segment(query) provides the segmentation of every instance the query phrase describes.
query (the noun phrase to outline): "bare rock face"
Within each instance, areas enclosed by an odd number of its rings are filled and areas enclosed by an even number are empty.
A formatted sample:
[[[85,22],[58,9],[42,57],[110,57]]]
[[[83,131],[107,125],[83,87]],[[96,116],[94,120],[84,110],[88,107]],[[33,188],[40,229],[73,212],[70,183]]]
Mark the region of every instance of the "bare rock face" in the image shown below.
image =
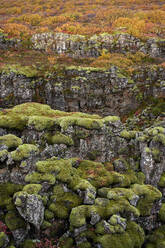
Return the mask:
[[[38,196],[33,194],[34,195],[32,195],[25,193],[19,193],[14,196],[14,198],[15,204],[19,213],[25,220],[26,221],[32,224],[39,230],[44,218],[44,206],[41,197]]]
[[[17,74],[13,72],[7,74],[3,73],[0,74],[0,99],[2,108],[9,107],[27,102],[38,102],[46,103],[54,109],[65,111],[95,113],[105,116],[110,115],[118,115],[122,116],[138,108],[142,102],[148,101],[148,99],[155,98],[161,98],[165,97],[165,89],[164,85],[165,72],[164,68],[158,67],[153,70],[152,66],[150,67],[141,67],[134,72],[131,76],[114,66],[112,66],[108,69],[95,68],[89,67],[72,67],[74,66],[64,68],[58,72],[58,70],[51,76],[48,78],[40,78],[36,76],[19,75],[19,69]]]
[[[165,56],[164,41],[160,41],[160,42],[155,39],[150,39],[145,43],[138,38],[132,36],[128,34],[114,34],[116,35],[107,34],[93,35],[92,37],[88,38],[82,35],[73,35],[61,33],[44,33],[40,34],[34,34],[31,39],[34,49],[43,50],[47,50],[48,48],[59,54],[63,54],[66,53],[73,57],[99,57],[101,49],[105,49],[111,52],[117,52],[124,53],[129,50],[130,52],[134,52],[141,51],[154,57],[161,57]]]

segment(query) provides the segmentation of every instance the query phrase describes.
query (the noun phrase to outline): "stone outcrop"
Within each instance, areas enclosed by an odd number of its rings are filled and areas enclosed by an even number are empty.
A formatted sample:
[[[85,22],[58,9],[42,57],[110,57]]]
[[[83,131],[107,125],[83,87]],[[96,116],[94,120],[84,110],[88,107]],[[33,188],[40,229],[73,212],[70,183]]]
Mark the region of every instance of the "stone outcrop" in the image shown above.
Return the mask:
[[[45,50],[52,49],[55,53],[60,54],[67,54],[73,57],[98,57],[103,49],[105,49],[110,52],[115,52],[124,53],[128,51],[131,52],[135,52],[140,51],[153,57],[165,57],[165,40],[148,39],[147,41],[143,41],[137,38],[125,33],[121,34],[122,33],[112,35],[105,33],[98,35],[91,36],[90,38],[80,35],[73,35],[62,33],[44,33],[40,34],[34,34],[31,39],[32,43],[32,48],[40,50]]]
[[[3,222],[5,232],[0,228],[0,246],[5,247],[12,242],[17,247],[37,247],[37,244],[44,247],[43,236],[56,243],[57,247],[63,248],[84,247],[114,248],[121,247],[140,248],[145,245],[157,248],[164,242],[164,226],[165,168],[164,164],[165,156],[164,148],[165,144],[165,125],[164,116],[154,120],[150,120],[150,126],[132,128],[136,118],[126,124],[122,124],[118,116],[108,116],[103,118],[99,116],[80,113],[70,113],[52,109],[48,106],[36,103],[26,103],[10,109],[1,109],[0,118],[0,208],[1,227]],[[147,109],[144,114],[147,116]]]
[[[4,72],[0,74],[0,107],[11,107],[17,104],[34,101],[47,104],[53,108],[65,111],[72,111],[76,112],[78,111],[90,113],[97,113],[103,115],[118,115],[122,116],[138,108],[142,102],[145,102],[152,98],[164,98],[165,94],[165,71],[163,67],[149,67],[137,69],[131,77],[127,75],[117,67],[113,66],[108,70],[89,67],[73,67],[57,69],[54,74],[49,77],[45,77],[29,76],[29,72],[25,71],[23,76],[23,69],[20,71],[10,69],[9,72]]]

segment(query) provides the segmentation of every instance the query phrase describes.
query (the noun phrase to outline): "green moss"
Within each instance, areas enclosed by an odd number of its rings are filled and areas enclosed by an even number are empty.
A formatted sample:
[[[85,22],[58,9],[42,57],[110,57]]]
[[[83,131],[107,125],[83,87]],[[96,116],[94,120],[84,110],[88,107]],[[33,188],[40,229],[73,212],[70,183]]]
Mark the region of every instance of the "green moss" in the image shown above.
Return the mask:
[[[68,211],[67,207],[66,207],[59,203],[51,203],[49,206],[49,210],[53,212],[54,213],[56,217],[63,219],[66,219],[68,216]]]
[[[132,188],[133,191],[141,198],[138,202],[137,207],[139,210],[141,215],[144,216],[150,215],[151,210],[153,206],[154,201],[159,200],[162,196],[161,192],[156,188],[150,185],[142,185],[134,184]]]
[[[28,239],[24,241],[23,248],[35,248],[36,246],[36,242],[32,240]]]
[[[15,148],[19,146],[20,145],[22,145],[22,140],[16,136],[11,134],[9,134],[7,135],[1,136],[0,139],[0,145],[5,145],[9,148]]]
[[[151,153],[151,151],[149,147],[145,147],[145,152],[147,153]]]
[[[41,131],[45,129],[49,129],[54,126],[55,122],[55,120],[51,119],[53,118],[42,116],[30,116],[28,120],[28,126],[33,126],[36,130]]]
[[[77,171],[81,176],[81,177],[89,181],[93,186],[97,188],[105,186],[109,186],[109,185],[122,182],[124,178],[124,176],[116,172],[112,171],[108,171],[102,163],[90,161],[89,160],[85,160],[81,162],[80,161],[78,168],[77,167]]]
[[[52,110],[49,106],[32,102],[34,103],[26,103],[16,106],[12,109],[7,109],[0,113],[0,127],[19,129],[22,130],[26,125],[33,127],[39,131],[46,129],[50,129],[56,125],[60,126],[65,131],[69,126],[74,125],[82,127],[86,129],[99,129],[103,127],[103,125],[116,121],[120,118],[114,116],[103,118],[97,115],[93,115],[81,113],[77,112],[78,113],[68,113],[57,110]],[[55,138],[62,139],[59,136]],[[70,140],[69,143],[70,145]]]
[[[96,198],[95,200],[95,204],[93,205],[83,205],[73,208],[70,215],[70,222],[71,226],[78,227],[79,227],[86,224],[86,218],[87,218],[91,217],[93,212],[99,214],[100,217],[105,218],[109,218],[111,215],[121,213],[128,213],[128,214],[132,213],[136,216],[139,216],[139,212],[135,207],[131,206],[129,202],[125,199],[122,198],[117,200],[109,200],[105,198]]]
[[[82,202],[81,198],[77,195],[75,193],[69,192],[64,192],[62,185],[56,185],[53,189],[53,194],[50,199],[52,202],[56,202],[55,203],[51,203],[49,207],[49,211],[50,209],[55,215],[56,216],[60,218],[65,218],[69,216],[70,211],[72,208],[77,206],[81,204]]]
[[[24,185],[23,191],[28,193],[29,194],[38,194],[41,189],[42,189],[42,185],[38,184],[29,184],[25,186]]]
[[[148,130],[148,134],[152,136],[154,136],[160,133],[163,134],[165,133],[165,129],[164,128],[160,126],[161,127],[158,126],[153,128],[152,128]]]
[[[36,163],[37,170],[41,173],[51,173],[56,174],[56,179],[64,183],[67,183],[70,188],[74,190],[82,189],[84,190],[92,186],[88,181],[81,179],[81,178],[77,170],[71,166],[78,160],[76,159],[59,159],[52,157],[54,158],[49,159],[45,161],[40,161]]]
[[[34,68],[30,66],[22,66],[19,64],[14,64],[12,65],[5,65],[2,70],[2,72],[9,74],[12,72],[13,72],[18,75],[25,75],[27,77],[33,77],[37,76],[38,71]]]
[[[27,122],[27,120],[26,116],[18,116],[14,114],[9,114],[11,115],[0,115],[0,127],[5,128],[9,128],[21,130],[24,128]]]
[[[165,203],[163,203],[159,212],[159,217],[161,221],[165,223]]]
[[[120,136],[124,138],[129,139],[135,138],[137,132],[135,131],[131,131],[123,130],[120,134]]]
[[[78,227],[80,227],[86,224],[86,218],[88,214],[88,206],[83,205],[72,209],[70,216],[70,222],[71,226]]]
[[[10,183],[3,183],[5,184],[0,184],[0,207],[4,208],[6,207],[9,211],[9,209],[11,210],[15,208],[13,203],[13,199],[12,198],[14,193],[18,191],[22,190],[22,185],[18,185]]]
[[[121,234],[108,234],[102,235],[97,237],[96,241],[101,244],[103,248],[110,248],[108,247],[115,248],[141,248],[142,245],[144,241],[144,233],[142,229],[142,228],[135,223],[133,222],[128,222],[128,226],[126,232],[125,232]]]
[[[163,146],[165,146],[165,135],[160,133],[160,134],[157,135],[153,137],[153,141],[162,143]]]
[[[3,248],[6,240],[7,239],[7,235],[3,232],[0,232],[0,247],[2,247]]]
[[[30,144],[25,144],[18,146],[18,147],[15,151],[11,152],[11,156],[14,161],[20,161],[27,158],[32,154],[34,153],[38,153],[39,151],[37,147],[37,146]]]
[[[47,135],[47,137],[46,137],[48,141],[49,144],[64,144],[69,146],[74,145],[74,143],[71,137],[65,135],[61,133],[57,133],[56,135],[50,136],[52,135]]]
[[[62,237],[59,239],[59,244],[61,248],[72,248],[73,246],[73,239],[70,237],[66,238]]]
[[[80,244],[79,243],[78,248],[91,248],[92,247],[90,243],[88,242],[84,242]]]
[[[41,226],[42,231],[43,230],[51,227],[53,225],[49,222],[44,220]]]
[[[87,129],[100,129],[103,125],[103,121],[98,119],[88,118],[83,118],[77,117],[73,115],[72,116],[64,117],[62,117],[58,119],[56,119],[56,124],[60,125],[63,130],[66,130],[69,126],[73,126],[75,125],[86,128]]]
[[[158,248],[163,248],[165,244],[164,245],[165,237],[165,225],[163,225],[158,228],[159,229],[154,230],[154,232],[148,236],[147,248],[153,248],[151,247]]]
[[[104,118],[104,122],[106,123],[109,122],[113,122],[120,121],[120,117],[116,116],[108,116]]]
[[[54,218],[54,213],[51,211],[47,209],[46,208],[44,215],[45,215],[45,219],[48,220],[50,220]]]
[[[151,152],[153,156],[154,160],[157,160],[155,161],[159,160],[160,154],[160,150],[157,148],[153,148],[152,147]]]
[[[5,222],[8,228],[12,231],[13,231],[20,228],[25,228],[26,226],[25,222],[24,221],[17,213],[18,212],[11,211],[13,212],[8,212],[5,217]]]
[[[8,152],[5,148],[4,150],[1,150],[0,153],[0,160],[2,157],[6,157],[7,159]]]
[[[31,174],[26,175],[25,180],[25,181],[33,184],[33,183],[35,184],[44,182],[48,182],[50,184],[55,184],[56,179],[54,175],[46,173],[42,174],[43,173],[34,172]]]
[[[163,188],[164,186],[165,188],[165,172],[163,173],[162,174],[160,180],[158,184],[158,186]]]

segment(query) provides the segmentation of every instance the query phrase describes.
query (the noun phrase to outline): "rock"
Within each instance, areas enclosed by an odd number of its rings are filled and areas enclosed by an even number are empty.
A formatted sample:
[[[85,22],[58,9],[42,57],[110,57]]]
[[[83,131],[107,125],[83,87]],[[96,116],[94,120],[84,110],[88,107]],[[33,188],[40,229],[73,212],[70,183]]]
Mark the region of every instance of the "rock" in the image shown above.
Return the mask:
[[[91,219],[90,224],[93,225],[94,225],[99,222],[101,218],[98,213],[96,213],[92,212],[91,215]]]
[[[18,246],[24,241],[28,234],[28,230],[22,229],[15,229],[17,230],[13,230],[12,233],[14,240],[16,245]]]
[[[41,197],[38,196],[33,194],[33,195],[28,194],[24,192],[18,192],[18,193],[14,195],[14,201],[19,213],[25,220],[26,221],[32,224],[39,230],[44,218],[44,206]]]
[[[7,247],[7,246],[9,243],[9,239],[7,235],[3,232],[0,232],[0,247],[3,248]]]

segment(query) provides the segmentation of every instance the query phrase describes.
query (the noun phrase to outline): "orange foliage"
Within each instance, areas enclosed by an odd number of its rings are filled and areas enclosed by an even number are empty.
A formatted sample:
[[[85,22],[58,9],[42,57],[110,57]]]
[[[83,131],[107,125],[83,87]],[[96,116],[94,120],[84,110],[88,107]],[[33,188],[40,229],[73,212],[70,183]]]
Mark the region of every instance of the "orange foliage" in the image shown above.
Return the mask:
[[[26,4],[21,0],[14,1],[14,5],[12,0],[0,0],[0,15],[2,15],[2,24],[21,24],[25,26],[30,30],[38,33],[38,27],[47,27],[49,31],[58,31],[67,32],[75,34],[85,34],[90,35],[95,33],[110,32],[120,27],[125,27],[125,31],[131,34],[139,37],[148,36],[161,36],[161,38],[165,38],[165,7],[164,0],[110,0],[87,0],[83,1],[79,0],[69,0],[65,1],[57,0],[26,0]]]
[[[10,24],[5,24],[3,31],[13,37],[24,39],[25,39],[29,36],[30,32],[30,31],[27,26],[21,24],[13,23],[8,23]]]

